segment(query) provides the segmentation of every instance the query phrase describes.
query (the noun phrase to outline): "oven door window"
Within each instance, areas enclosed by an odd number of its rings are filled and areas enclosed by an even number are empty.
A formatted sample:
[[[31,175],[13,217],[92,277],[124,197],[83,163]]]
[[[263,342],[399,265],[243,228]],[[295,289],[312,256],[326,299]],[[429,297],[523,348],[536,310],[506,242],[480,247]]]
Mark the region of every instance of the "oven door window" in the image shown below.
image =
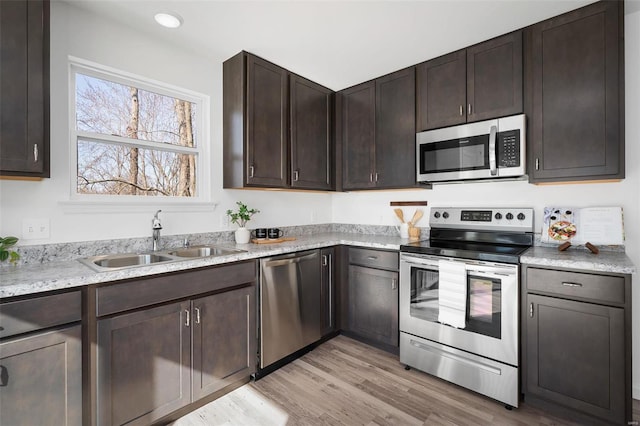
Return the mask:
[[[467,323],[465,330],[501,339],[501,303],[502,299],[501,282],[499,279],[468,275]]]
[[[426,269],[411,267],[411,289],[410,316],[432,322],[437,322],[439,310],[438,292],[438,277],[439,275],[437,270]]]
[[[500,339],[501,335],[501,319],[502,287],[500,279],[468,274],[467,278],[466,325],[464,330]],[[431,322],[438,322],[439,306],[439,275],[437,270],[411,267],[411,285],[410,316],[416,318]]]
[[[430,143],[422,143],[420,146],[420,174],[443,172],[448,172],[489,169],[489,135],[485,134],[471,137]]]

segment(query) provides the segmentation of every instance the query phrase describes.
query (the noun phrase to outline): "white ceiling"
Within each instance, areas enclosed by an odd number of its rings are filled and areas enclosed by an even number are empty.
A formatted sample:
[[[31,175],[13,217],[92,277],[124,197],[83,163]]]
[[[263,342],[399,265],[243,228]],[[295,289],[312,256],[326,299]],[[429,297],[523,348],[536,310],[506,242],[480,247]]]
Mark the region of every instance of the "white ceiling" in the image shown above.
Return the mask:
[[[222,61],[242,50],[251,52],[332,89],[338,90],[467,46],[588,4],[594,0],[492,0],[354,1],[271,1],[267,0],[249,1],[181,0],[166,1],[148,0],[52,0],[64,1],[144,32],[163,42],[189,46],[198,53]],[[176,11],[184,20],[183,26],[175,30],[163,29],[154,22],[153,15],[160,11]]]

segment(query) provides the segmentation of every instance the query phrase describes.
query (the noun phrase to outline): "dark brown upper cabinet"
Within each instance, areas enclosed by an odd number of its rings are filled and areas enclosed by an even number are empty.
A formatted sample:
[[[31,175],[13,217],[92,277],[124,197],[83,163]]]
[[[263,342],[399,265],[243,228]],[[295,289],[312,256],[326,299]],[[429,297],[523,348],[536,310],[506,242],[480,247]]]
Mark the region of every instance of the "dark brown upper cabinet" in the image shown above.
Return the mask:
[[[0,175],[9,176],[40,177],[49,177],[49,1],[0,1],[0,171]]]
[[[522,35],[522,31],[517,31],[417,65],[417,130],[420,131],[521,113],[523,109]]]
[[[529,28],[525,36],[526,113],[529,119],[529,176],[532,183],[568,181],[624,179],[624,122],[623,9],[622,2],[602,1],[542,22]]]
[[[223,63],[223,141],[224,163],[223,188],[286,188],[332,190],[332,114],[333,92],[301,77],[291,74],[285,69],[246,52],[241,52]]]
[[[324,87],[297,75],[291,74],[290,79],[290,117],[291,127],[290,131],[291,153],[291,188],[328,190],[332,190],[333,129],[332,125],[334,92]]]
[[[411,67],[345,90],[340,93],[342,158],[342,190],[403,188],[416,186],[415,171],[415,68]]]

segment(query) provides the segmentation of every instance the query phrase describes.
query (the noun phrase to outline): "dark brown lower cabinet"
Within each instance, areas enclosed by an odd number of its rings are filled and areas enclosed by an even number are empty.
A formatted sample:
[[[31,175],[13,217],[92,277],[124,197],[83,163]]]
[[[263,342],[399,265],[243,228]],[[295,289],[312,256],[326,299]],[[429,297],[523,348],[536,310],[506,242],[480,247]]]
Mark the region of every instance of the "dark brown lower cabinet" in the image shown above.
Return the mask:
[[[398,273],[352,265],[349,265],[349,330],[370,339],[393,346],[398,346],[398,292],[397,287]]]
[[[81,326],[77,325],[61,329],[48,331],[17,338],[0,343],[0,425],[82,425],[82,397]]]
[[[528,295],[528,304],[533,307],[533,314],[527,322],[527,393],[555,400],[567,406],[613,422],[624,418],[624,363],[616,360],[624,360],[624,309],[536,295]]]
[[[192,388],[194,401],[213,393],[236,381],[253,373],[255,366],[255,339],[250,337],[255,335],[255,312],[254,287],[245,287],[239,289],[194,300],[193,305],[194,318],[193,331],[193,357]]]
[[[580,423],[601,423],[626,424],[632,420],[631,377],[631,279],[629,275],[590,273],[586,271],[550,269],[527,266],[523,269],[524,287],[522,314],[523,322],[522,347],[523,359],[522,388],[526,403],[556,412]]]
[[[242,378],[249,377],[255,367],[255,328],[254,285],[238,289],[98,320],[98,425],[135,425],[149,424]]]

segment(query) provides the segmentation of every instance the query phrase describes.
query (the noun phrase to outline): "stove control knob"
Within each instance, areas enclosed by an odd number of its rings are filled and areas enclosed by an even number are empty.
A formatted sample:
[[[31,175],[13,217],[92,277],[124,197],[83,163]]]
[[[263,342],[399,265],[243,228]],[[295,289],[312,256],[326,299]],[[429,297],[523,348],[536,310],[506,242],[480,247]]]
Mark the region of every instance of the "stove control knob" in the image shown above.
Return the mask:
[[[525,219],[525,215],[523,213],[519,213],[517,216],[517,219],[521,221]]]
[[[501,217],[503,217],[501,213],[499,213],[499,212],[495,214],[495,219],[499,220],[503,218]]]
[[[449,216],[448,212],[444,212],[442,216],[443,216],[444,220],[445,219],[449,218]]]
[[[440,213],[436,211],[434,214],[434,217],[437,218],[435,219],[440,218]]]
[[[512,213],[507,213],[506,215],[506,219],[508,220],[512,220],[514,217]]]

